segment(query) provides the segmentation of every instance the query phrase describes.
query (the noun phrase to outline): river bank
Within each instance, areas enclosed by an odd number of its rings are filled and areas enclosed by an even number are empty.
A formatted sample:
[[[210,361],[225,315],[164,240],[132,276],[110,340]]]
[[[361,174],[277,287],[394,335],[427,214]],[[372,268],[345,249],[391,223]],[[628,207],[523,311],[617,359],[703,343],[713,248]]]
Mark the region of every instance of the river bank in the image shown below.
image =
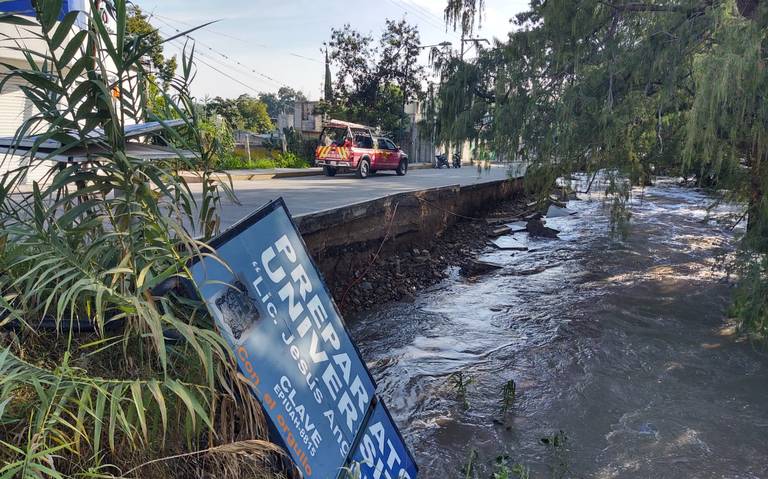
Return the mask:
[[[473,262],[483,250],[488,247],[488,242],[499,235],[493,233],[504,228],[506,224],[516,220],[520,221],[538,211],[538,207],[523,196],[499,203],[487,213],[476,217],[464,216],[458,217],[459,221],[429,243],[402,250],[384,250],[387,241],[382,242],[380,250],[372,252],[368,262],[364,267],[336,275],[329,286],[341,311],[346,314],[355,314],[375,306],[395,301],[412,302],[419,293],[445,279],[452,268],[462,269],[471,275],[474,271]]]
[[[755,478],[768,476],[764,451],[768,450],[768,355],[734,334],[727,321],[732,283],[724,267],[735,248],[735,233],[731,230],[733,213],[725,204],[708,212],[711,200],[702,192],[665,182],[635,193],[630,207],[633,216],[625,239],[610,236],[610,214],[598,195],[567,204],[579,214],[547,222],[561,231],[558,239],[529,239],[528,251],[503,251],[482,246],[481,259],[502,264],[503,268],[475,278],[464,278],[456,268],[448,268],[445,278],[404,301],[378,305],[348,318],[353,335],[420,466],[422,477],[486,477],[517,464],[532,477],[585,478]]]

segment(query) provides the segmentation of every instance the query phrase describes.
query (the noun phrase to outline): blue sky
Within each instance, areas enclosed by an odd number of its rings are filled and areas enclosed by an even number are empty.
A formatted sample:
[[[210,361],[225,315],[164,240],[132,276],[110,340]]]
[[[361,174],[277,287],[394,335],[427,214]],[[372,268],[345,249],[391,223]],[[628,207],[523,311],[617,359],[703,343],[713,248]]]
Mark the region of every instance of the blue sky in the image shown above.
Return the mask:
[[[201,97],[206,95],[231,97],[261,91],[275,91],[283,84],[302,90],[313,100],[321,95],[324,68],[320,50],[323,41],[329,40],[331,28],[349,23],[362,32],[380,36],[386,18],[395,19],[406,18],[410,23],[418,25],[423,46],[449,40],[458,48],[457,35],[450,29],[447,33],[441,17],[446,0],[367,0],[363,1],[337,0],[286,0],[282,1],[238,0],[219,2],[196,0],[133,0],[149,14],[154,14],[151,21],[167,36],[180,29],[218,19],[216,24],[191,34],[197,41],[198,71],[193,90],[194,94]],[[478,36],[490,38],[504,38],[510,29],[509,18],[527,7],[527,0],[486,0],[486,16]],[[168,53],[177,53],[181,47],[177,42],[166,47]],[[426,62],[426,52],[422,61]]]

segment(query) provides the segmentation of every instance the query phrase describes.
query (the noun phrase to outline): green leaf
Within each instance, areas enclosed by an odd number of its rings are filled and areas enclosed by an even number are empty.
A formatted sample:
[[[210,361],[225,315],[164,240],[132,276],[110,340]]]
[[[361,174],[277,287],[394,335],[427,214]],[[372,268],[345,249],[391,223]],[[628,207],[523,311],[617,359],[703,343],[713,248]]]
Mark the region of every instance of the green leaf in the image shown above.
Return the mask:
[[[157,381],[154,380],[147,383],[147,386],[154,398],[157,404],[160,413],[162,426],[163,436],[162,441],[164,445],[165,442],[165,437],[168,426],[167,408],[166,405],[165,397],[163,394]]]
[[[142,436],[146,445],[149,442],[148,437],[146,416],[145,413],[141,385],[139,382],[133,382],[130,386],[136,412],[142,432]]]
[[[74,24],[81,12],[75,10],[67,13],[59,24],[54,34],[51,38],[50,43],[52,50],[58,49],[63,41],[72,30]]]
[[[108,439],[110,450],[116,451],[115,442],[117,420],[119,419],[119,415],[123,413],[120,403],[123,398],[123,391],[125,388],[125,384],[118,384],[111,390],[110,399],[109,421],[108,432]]]
[[[71,40],[67,44],[58,60],[61,68],[63,68],[69,65],[69,64],[77,53],[83,51],[83,42],[89,33],[85,30],[81,30],[75,34]],[[86,64],[87,60],[83,62]],[[87,58],[87,55],[83,56]]]
[[[62,10],[63,0],[36,0],[36,5],[37,17],[44,31],[45,32],[49,32],[55,25]]]
[[[0,23],[21,26],[26,26],[33,27],[38,25],[34,22],[25,17],[11,14],[2,14],[0,17]]]

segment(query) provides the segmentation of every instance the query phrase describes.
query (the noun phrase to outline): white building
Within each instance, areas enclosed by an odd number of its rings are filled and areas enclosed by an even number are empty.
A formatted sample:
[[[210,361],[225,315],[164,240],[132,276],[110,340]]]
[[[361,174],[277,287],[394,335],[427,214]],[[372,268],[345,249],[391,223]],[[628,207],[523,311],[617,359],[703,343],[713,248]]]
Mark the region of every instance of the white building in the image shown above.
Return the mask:
[[[17,130],[24,121],[36,113],[34,106],[25,96],[19,87],[24,84],[19,78],[12,78],[5,83],[0,91],[0,137],[7,137],[15,135]],[[20,47],[38,51],[46,51],[45,43],[38,40],[31,39],[28,30],[34,28],[0,23],[0,63],[13,65],[22,68],[28,68],[28,63],[22,52],[14,49]],[[78,29],[87,28],[87,19],[91,3],[87,0],[64,0],[63,13],[73,11],[83,12],[73,29],[73,35]],[[33,17],[34,13],[31,0],[13,0],[0,3],[0,13],[15,13]],[[14,156],[0,154],[0,175],[21,165],[27,160]],[[48,169],[44,164],[27,172],[26,182],[30,183],[45,174]],[[115,21],[107,12],[106,7],[98,7],[103,11],[102,17],[108,24]],[[0,81],[7,77],[7,69],[0,65]]]

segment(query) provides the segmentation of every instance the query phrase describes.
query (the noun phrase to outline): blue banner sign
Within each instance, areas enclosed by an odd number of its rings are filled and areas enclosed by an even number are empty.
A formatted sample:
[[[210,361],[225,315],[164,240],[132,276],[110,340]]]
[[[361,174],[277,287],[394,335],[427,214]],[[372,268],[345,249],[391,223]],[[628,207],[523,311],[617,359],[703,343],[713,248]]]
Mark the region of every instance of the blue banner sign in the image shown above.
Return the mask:
[[[32,0],[11,0],[7,1],[0,1],[0,13],[11,13],[19,15],[31,16],[35,17],[35,10],[32,4]],[[66,0],[62,2],[62,11],[59,18],[62,18],[68,12],[77,9],[73,7],[70,9],[70,1]]]
[[[354,453],[353,460],[355,464],[352,468],[359,467],[360,479],[416,479],[418,469],[407,447],[383,402],[378,401],[368,421],[359,444]]]
[[[240,369],[284,442],[287,450],[305,478],[333,479],[342,474],[369,416],[375,392],[374,382],[351,339],[333,300],[307,251],[302,239],[283,202],[279,198],[236,225],[211,242],[218,258],[207,256],[192,265],[191,270],[200,292],[223,335],[235,354]]]

